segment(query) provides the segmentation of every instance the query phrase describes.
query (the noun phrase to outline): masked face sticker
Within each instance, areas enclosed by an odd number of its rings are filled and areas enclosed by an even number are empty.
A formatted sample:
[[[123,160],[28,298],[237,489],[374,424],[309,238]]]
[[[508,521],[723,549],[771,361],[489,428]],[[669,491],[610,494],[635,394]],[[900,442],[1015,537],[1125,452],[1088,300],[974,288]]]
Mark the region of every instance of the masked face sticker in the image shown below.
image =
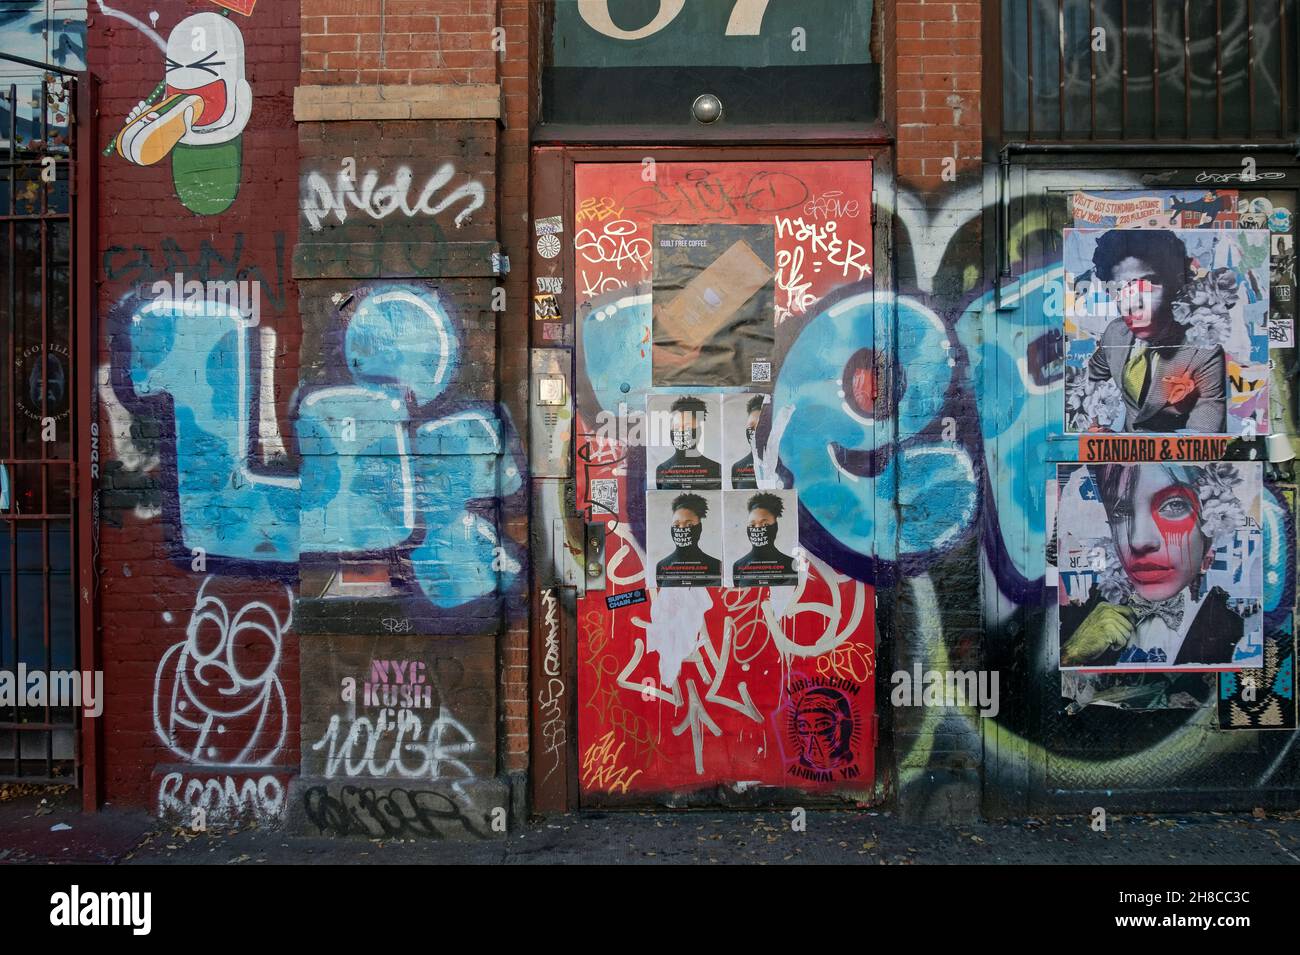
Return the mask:
[[[700,435],[697,417],[693,412],[672,412],[670,420],[670,436],[673,447],[679,451],[693,450],[699,445]]]
[[[748,538],[752,546],[757,547],[767,546],[775,542],[778,528],[777,520],[771,512],[761,507],[756,507],[751,510],[747,527]]]
[[[680,548],[685,548],[693,546],[700,540],[702,528],[698,523],[692,526],[674,526],[671,531],[672,539],[675,545]]]
[[[853,760],[851,746],[853,722],[849,700],[841,693],[825,686],[806,691],[796,702],[793,718],[793,727],[799,750],[799,761],[808,768],[821,771],[833,770]]]
[[[698,544],[702,534],[702,525],[697,515],[687,508],[681,507],[673,515],[674,519],[671,528],[671,538],[675,546],[679,548],[688,548]]]
[[[203,104],[202,112],[180,141],[188,146],[228,142],[243,133],[251,115],[252,91],[245,77],[244,41],[238,28],[231,20],[216,13],[204,12],[185,18],[172,31],[168,40],[166,55],[166,95],[187,94],[201,97]]]
[[[698,444],[698,432],[694,430],[685,430],[673,429],[671,432],[671,438],[673,446],[676,450],[684,451],[694,449]]]

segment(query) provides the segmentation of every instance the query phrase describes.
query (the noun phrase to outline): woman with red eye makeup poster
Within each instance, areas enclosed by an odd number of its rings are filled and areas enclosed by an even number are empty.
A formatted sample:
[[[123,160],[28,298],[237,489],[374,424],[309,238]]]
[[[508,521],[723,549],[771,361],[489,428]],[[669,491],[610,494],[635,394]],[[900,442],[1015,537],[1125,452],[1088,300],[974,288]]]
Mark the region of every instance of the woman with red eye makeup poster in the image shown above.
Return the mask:
[[[1258,463],[1209,463],[1205,464],[1058,465],[1060,504],[1057,516],[1060,623],[1060,662],[1062,670],[1234,670],[1258,666],[1262,655],[1262,535],[1259,518],[1261,477]]]

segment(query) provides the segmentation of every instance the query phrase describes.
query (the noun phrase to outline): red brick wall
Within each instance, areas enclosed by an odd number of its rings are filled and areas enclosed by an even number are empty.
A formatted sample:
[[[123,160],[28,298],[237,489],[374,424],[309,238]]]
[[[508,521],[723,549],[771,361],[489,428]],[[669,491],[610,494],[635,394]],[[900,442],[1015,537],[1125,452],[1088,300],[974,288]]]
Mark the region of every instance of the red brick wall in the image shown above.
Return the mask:
[[[530,109],[535,97],[530,78],[535,75],[530,65],[535,61],[528,0],[501,0],[499,20],[505,31],[506,53],[497,63],[503,95],[505,122],[499,152],[500,239],[513,265],[505,285],[510,305],[499,336],[502,400],[510,409],[526,444],[529,392],[527,344],[531,297],[528,272],[529,252],[529,149]],[[512,610],[505,642],[500,697],[506,701],[504,768],[512,773],[528,768],[529,604],[526,593]],[[528,540],[527,510],[509,515],[509,530],[516,539]]]
[[[979,3],[926,0],[902,0],[881,10],[888,19],[885,31],[893,33],[894,82],[886,81],[887,94],[896,122],[898,145],[898,168],[900,180],[925,189],[936,188],[942,181],[945,157],[954,159],[957,173],[978,169],[981,157],[981,24]]]
[[[302,7],[302,84],[449,84],[497,82],[497,56],[490,48],[491,29],[498,24],[497,0],[442,0],[436,3],[419,0],[304,0]]]
[[[107,700],[104,713],[105,797],[110,802],[158,806],[160,788],[182,802],[187,788],[217,786],[207,797],[214,813],[226,803],[227,779],[235,792],[263,789],[245,805],[272,803],[297,761],[297,643],[285,633],[275,666],[272,650],[246,622],[288,622],[293,571],[282,566],[210,558],[196,570],[177,505],[178,465],[173,398],[148,390],[131,375],[145,346],[139,335],[152,321],[132,322],[132,315],[156,296],[152,283],[181,273],[186,281],[255,280],[261,282],[261,327],[275,330],[275,427],[287,436],[287,400],[296,385],[299,326],[291,260],[296,234],[297,183],[283,163],[296,150],[291,105],[297,75],[298,19],[296,4],[261,1],[250,18],[231,12],[228,20],[242,35],[252,111],[242,135],[236,198],[224,211],[195,212],[183,202],[173,181],[177,150],[153,165],[136,165],[115,154],[98,157],[98,280],[101,455],[100,619]],[[116,137],[130,111],[165,77],[163,52],[140,27],[92,9],[88,33],[88,67],[101,80],[98,127],[100,149]],[[269,666],[268,678],[227,698],[215,693],[229,674],[213,668],[185,710],[169,694],[187,633],[209,648],[225,635],[248,677]],[[192,14],[221,14],[217,4],[195,0],[163,5],[121,0],[112,5],[148,26],[155,11],[161,41]],[[207,740],[175,720],[255,698],[265,690],[272,703],[264,720],[245,714],[215,718]],[[176,744],[170,748],[155,728],[155,709]],[[234,762],[264,765],[256,771],[230,768]]]
[[[884,6],[886,47],[886,103],[897,135],[896,158],[897,182],[889,200],[893,206],[893,267],[897,289],[906,300],[931,309],[950,330],[979,317],[966,314],[983,274],[981,4],[941,0],[904,0]],[[961,736],[934,732],[933,718],[917,708],[898,707],[889,714],[901,811],[913,818],[953,818],[977,814],[981,797],[979,756]],[[889,665],[893,671],[909,671],[933,636],[930,628],[937,605],[950,667],[975,670],[982,666],[983,627],[977,542],[967,542],[958,556],[931,570],[936,604],[921,605],[913,588],[900,586],[893,604],[895,641]],[[906,379],[942,381],[971,358],[957,357],[960,340],[949,330],[947,348],[909,356]],[[975,400],[975,382],[962,382],[959,401],[945,407],[956,435],[978,434],[981,426]],[[953,499],[920,495],[900,507],[902,521],[919,525],[943,519]],[[899,440],[926,440],[927,415],[899,417]],[[929,475],[904,468],[899,486],[923,485]],[[904,339],[918,332],[906,325],[899,330]],[[932,798],[924,788],[937,778]]]

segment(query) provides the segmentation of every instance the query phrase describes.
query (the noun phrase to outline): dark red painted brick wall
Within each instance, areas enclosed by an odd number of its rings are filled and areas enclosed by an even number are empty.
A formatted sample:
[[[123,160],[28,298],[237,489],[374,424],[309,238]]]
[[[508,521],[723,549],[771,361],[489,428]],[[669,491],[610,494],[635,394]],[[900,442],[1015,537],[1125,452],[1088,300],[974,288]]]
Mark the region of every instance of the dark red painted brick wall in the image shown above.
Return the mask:
[[[286,409],[298,379],[299,303],[290,268],[297,221],[296,139],[291,98],[298,75],[299,37],[298,4],[260,1],[250,17],[231,11],[228,20],[242,35],[252,111],[243,132],[237,196],[225,211],[201,215],[183,204],[173,183],[172,155],[153,165],[134,165],[115,153],[99,157],[98,262],[100,334],[101,517],[100,614],[107,700],[104,714],[105,798],[112,802],[158,806],[159,788],[173,766],[183,777],[166,784],[172,791],[216,781],[223,794],[208,801],[215,808],[231,803],[225,794],[277,775],[281,781],[298,764],[298,661],[291,630],[281,634],[278,664],[262,630],[289,623],[293,568],[209,558],[205,570],[194,569],[176,506],[177,470],[170,399],[142,393],[132,381],[131,314],[155,295],[151,285],[178,272],[197,281],[254,280],[261,282],[261,327],[275,330],[274,400],[280,436],[289,435]],[[113,5],[140,21],[141,26],[91,10],[88,38],[88,67],[101,81],[97,132],[101,150],[122,128],[127,115],[165,77],[164,53],[145,32],[155,11],[157,35],[165,42],[180,21],[194,14],[222,13],[217,3],[196,0],[161,5],[121,0]],[[170,694],[180,647],[191,635],[204,650],[225,636],[247,678],[261,673],[261,679],[227,697],[217,692],[231,678],[219,668],[207,670],[186,710]],[[226,714],[214,719],[206,744],[173,718],[220,711]],[[237,715],[234,700],[252,702],[265,693],[270,708]],[[169,747],[154,726],[157,718],[176,741]],[[274,800],[275,786],[267,783],[259,800]],[[261,764],[257,770],[233,770],[235,763]],[[280,706],[288,717],[280,731]]]

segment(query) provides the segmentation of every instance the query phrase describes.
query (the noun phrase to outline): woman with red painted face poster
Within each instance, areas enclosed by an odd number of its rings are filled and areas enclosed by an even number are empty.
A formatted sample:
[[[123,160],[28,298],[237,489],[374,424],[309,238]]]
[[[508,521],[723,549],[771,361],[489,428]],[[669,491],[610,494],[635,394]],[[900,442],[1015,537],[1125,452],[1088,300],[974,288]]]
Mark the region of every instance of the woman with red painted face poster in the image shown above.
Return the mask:
[[[1262,653],[1262,620],[1248,611],[1262,598],[1261,533],[1259,527],[1260,474],[1258,465],[1212,463],[1208,464],[1059,465],[1061,498],[1058,520],[1058,569],[1060,573],[1060,657],[1062,669],[1165,670],[1204,668],[1231,670],[1257,665]],[[1109,534],[1096,537],[1102,519]]]

